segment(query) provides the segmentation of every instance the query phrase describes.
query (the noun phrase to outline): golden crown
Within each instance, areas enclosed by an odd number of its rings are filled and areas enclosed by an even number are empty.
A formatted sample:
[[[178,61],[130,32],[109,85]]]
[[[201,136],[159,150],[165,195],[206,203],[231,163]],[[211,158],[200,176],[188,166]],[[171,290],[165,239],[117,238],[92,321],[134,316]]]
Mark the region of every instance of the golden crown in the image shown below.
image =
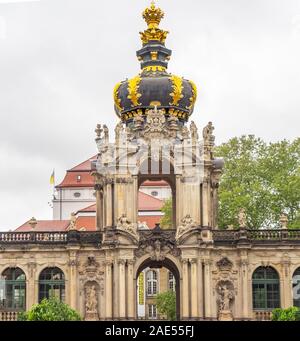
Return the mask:
[[[159,8],[155,6],[155,2],[153,0],[149,9],[147,7],[143,13],[143,17],[145,20],[149,28],[157,28],[164,17],[164,12]]]
[[[164,18],[164,13],[160,8],[156,7],[154,1],[152,1],[150,8],[146,8],[144,12],[143,13],[143,17],[147,23],[148,27],[144,32],[140,32],[141,38],[144,46],[146,44],[153,40],[158,41],[164,44],[166,39],[169,32],[163,30],[159,28],[159,24],[160,24],[162,18]]]

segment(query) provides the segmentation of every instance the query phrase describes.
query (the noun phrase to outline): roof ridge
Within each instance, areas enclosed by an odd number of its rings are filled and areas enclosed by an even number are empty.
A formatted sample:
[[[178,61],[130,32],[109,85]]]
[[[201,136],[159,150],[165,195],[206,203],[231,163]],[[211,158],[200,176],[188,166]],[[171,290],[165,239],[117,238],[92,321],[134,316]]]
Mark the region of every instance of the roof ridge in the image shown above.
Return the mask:
[[[97,155],[97,154],[93,156],[80,163],[73,167],[67,170],[68,171],[66,172],[71,171],[75,170],[76,172],[76,168],[81,167],[79,166],[83,165],[89,161],[94,160],[92,159],[96,159]],[[78,171],[80,171],[79,169]]]
[[[164,202],[164,200],[162,199],[156,198],[153,196],[149,194],[145,193],[141,191],[138,192],[146,196],[150,197],[150,198],[160,202]]]

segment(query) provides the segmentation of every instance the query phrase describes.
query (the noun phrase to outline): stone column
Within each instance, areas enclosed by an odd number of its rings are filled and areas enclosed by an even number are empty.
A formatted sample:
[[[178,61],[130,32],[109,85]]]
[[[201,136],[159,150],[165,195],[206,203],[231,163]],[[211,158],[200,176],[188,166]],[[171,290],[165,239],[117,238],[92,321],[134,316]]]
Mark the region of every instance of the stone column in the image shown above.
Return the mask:
[[[240,266],[241,272],[241,291],[238,296],[241,300],[239,303],[242,309],[240,309],[242,317],[247,319],[249,314],[249,302],[248,277],[248,264],[247,260],[241,260]]]
[[[194,319],[198,319],[199,315],[198,302],[198,295],[199,291],[198,278],[198,263],[196,258],[190,260],[191,266],[191,317]]]
[[[35,277],[36,275],[36,263],[33,261],[28,264],[28,268],[29,278],[27,278],[26,297],[26,309],[27,311],[31,309],[32,306],[38,302],[38,299],[36,289],[35,291],[36,283]]]
[[[203,194],[202,192],[203,198],[202,197],[203,206],[202,208],[203,212],[202,214],[203,218],[203,226],[207,227],[211,226],[210,219],[210,213],[211,209],[210,204],[210,180],[208,176],[207,175],[204,179],[203,184]]]
[[[71,252],[69,263],[69,288],[70,296],[69,294],[70,302],[70,307],[73,309],[77,310],[77,291],[78,293],[77,286],[77,265],[78,265],[76,257],[76,252]]]
[[[107,185],[107,192],[106,199],[107,203],[106,208],[107,209],[106,216],[106,226],[108,227],[112,227],[113,224],[112,219],[112,214],[113,210],[112,205],[112,185],[113,184],[109,183]]]
[[[134,277],[133,270],[134,260],[129,260],[127,261],[128,267],[128,271],[127,278],[128,282],[127,289],[127,304],[128,318],[132,320],[136,319],[135,318],[136,295],[136,289],[134,285]]]
[[[203,275],[202,260],[200,259],[198,259],[198,297],[199,315],[200,318],[203,318],[204,307],[203,286]]]
[[[212,318],[212,297],[211,293],[212,289],[211,272],[211,261],[209,260],[205,260],[204,265],[204,280],[205,286],[204,290],[205,300],[205,317],[208,318]]]
[[[190,315],[189,312],[189,302],[190,298],[189,291],[189,282],[188,259],[184,259],[182,260],[183,268],[182,288],[182,311],[183,319],[188,319]]]
[[[103,230],[103,190],[98,186],[96,186],[96,210],[97,208],[96,217],[97,229],[101,231]]]
[[[290,269],[290,262],[288,261],[283,261],[282,267],[282,271],[281,275],[282,281],[280,291],[281,289],[281,304],[284,309],[288,308],[293,306],[293,294],[292,275]]]
[[[108,260],[105,264],[106,268],[105,269],[105,318],[108,320],[112,320],[112,261]]]
[[[178,175],[176,177],[176,226],[177,228],[180,224],[182,218],[182,201],[181,184],[181,177],[182,176]]]
[[[133,176],[133,204],[133,209],[132,207],[133,213],[133,223],[138,222],[138,178],[137,176]]]
[[[119,318],[121,319],[125,319],[126,317],[126,286],[125,282],[126,278],[125,273],[125,260],[122,260],[122,259],[118,261],[119,271]]]

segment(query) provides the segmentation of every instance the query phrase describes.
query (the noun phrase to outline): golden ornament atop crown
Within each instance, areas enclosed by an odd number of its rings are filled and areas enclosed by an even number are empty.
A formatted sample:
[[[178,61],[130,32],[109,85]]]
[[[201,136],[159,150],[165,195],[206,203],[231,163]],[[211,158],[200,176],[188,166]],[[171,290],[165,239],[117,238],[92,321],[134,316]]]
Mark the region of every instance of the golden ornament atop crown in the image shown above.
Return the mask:
[[[156,7],[154,1],[152,1],[150,8],[146,8],[144,12],[143,13],[143,17],[145,20],[149,28],[157,28],[164,17],[164,13],[161,9]]]
[[[151,41],[158,41],[164,44],[166,39],[169,32],[159,29],[159,25],[161,21],[164,17],[164,12],[158,7],[156,7],[154,1],[152,1],[150,8],[146,8],[143,13],[143,17],[148,25],[148,29],[143,32],[140,32],[141,38],[144,46],[145,45],[147,44]]]

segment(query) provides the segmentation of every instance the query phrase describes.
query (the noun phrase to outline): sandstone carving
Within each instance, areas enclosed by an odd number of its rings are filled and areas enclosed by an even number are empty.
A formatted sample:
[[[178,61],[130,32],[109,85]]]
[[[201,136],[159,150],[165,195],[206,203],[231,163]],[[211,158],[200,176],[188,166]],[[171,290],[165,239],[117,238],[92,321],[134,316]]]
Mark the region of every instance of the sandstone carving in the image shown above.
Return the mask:
[[[122,215],[118,220],[117,229],[121,230],[128,233],[137,239],[139,239],[138,229],[137,224],[134,224],[129,221],[126,215],[127,214],[122,214]]]
[[[181,221],[181,225],[180,225],[177,230],[176,237],[177,240],[183,235],[189,231],[193,228],[197,226],[197,224],[188,213]]]

